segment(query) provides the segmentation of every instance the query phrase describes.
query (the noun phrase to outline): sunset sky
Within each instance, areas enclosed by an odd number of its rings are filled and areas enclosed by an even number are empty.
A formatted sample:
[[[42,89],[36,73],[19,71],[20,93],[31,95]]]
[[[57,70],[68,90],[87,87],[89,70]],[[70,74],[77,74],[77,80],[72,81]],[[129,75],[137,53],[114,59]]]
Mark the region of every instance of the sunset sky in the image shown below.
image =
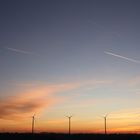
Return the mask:
[[[72,120],[72,133],[80,132],[91,133],[100,133],[104,132],[104,121],[103,117],[108,113],[107,122],[107,131],[111,133],[118,132],[140,132],[140,0],[0,0],[0,112],[0,132],[31,132],[31,119],[35,113],[35,132],[68,132],[68,119],[64,116],[73,115]]]

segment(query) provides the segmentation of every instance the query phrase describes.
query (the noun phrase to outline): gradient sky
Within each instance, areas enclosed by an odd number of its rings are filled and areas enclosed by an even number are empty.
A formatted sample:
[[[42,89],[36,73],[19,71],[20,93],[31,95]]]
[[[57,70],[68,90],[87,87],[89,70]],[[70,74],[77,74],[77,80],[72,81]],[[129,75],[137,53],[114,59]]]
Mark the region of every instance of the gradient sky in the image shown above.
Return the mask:
[[[139,16],[140,10],[140,0],[11,0],[1,0],[0,3],[0,111],[0,131],[8,131],[12,132],[19,131],[31,131],[31,116],[36,113],[36,132],[42,131],[53,132],[68,132],[68,120],[64,115],[73,115],[72,122],[72,132],[104,132],[103,119],[104,115],[109,114],[107,128],[109,132],[139,132],[140,120],[140,54],[140,20]]]

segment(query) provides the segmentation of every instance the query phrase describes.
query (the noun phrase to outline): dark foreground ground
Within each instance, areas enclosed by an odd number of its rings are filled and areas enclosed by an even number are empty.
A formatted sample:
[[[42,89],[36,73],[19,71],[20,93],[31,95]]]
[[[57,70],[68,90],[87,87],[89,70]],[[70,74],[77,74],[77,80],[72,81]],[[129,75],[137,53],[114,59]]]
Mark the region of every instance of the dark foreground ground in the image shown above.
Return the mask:
[[[0,140],[140,140],[140,135],[136,134],[110,134],[106,135],[100,134],[75,134],[71,135],[63,134],[26,134],[10,133],[3,133],[5,134],[0,134]]]

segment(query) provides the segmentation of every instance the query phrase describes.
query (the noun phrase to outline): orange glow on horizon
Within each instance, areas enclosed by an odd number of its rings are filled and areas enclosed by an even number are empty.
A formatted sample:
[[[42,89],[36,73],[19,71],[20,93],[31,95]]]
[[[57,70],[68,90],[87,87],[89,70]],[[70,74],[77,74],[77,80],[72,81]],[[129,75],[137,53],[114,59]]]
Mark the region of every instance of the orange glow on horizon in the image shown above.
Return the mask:
[[[95,117],[97,114],[90,110],[92,107],[96,107],[97,104],[101,104],[103,102],[107,102],[109,105],[113,103],[111,99],[97,99],[91,98],[93,99],[87,98],[89,99],[76,100],[74,104],[67,104],[67,102],[74,98],[78,97],[79,98],[81,94],[72,94],[72,96],[67,96],[61,97],[57,96],[60,92],[65,93],[66,91],[70,91],[81,86],[85,84],[94,84],[92,85],[108,83],[108,81],[89,81],[90,82],[82,82],[53,85],[40,85],[35,88],[29,88],[25,90],[21,90],[21,92],[11,97],[1,100],[0,105],[1,114],[0,115],[0,132],[31,132],[31,127],[32,115],[36,113],[35,132],[51,132],[68,133],[68,121],[64,113],[68,110],[73,111],[73,110],[77,113],[72,119],[72,133],[104,133],[104,121],[102,117]],[[139,113],[139,108],[131,110],[122,110],[113,112],[108,115],[107,122],[107,133],[139,133],[138,117]],[[56,108],[59,102],[60,107]],[[104,111],[104,107],[102,110]],[[90,111],[87,113],[86,111]]]

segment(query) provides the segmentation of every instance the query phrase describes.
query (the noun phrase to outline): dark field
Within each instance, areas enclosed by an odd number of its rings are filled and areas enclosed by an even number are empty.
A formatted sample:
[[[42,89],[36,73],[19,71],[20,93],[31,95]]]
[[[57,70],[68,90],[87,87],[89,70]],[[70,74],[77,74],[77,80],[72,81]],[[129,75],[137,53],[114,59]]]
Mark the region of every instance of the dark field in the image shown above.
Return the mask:
[[[74,134],[70,135],[66,134],[27,134],[11,133],[3,133],[5,134],[0,134],[0,140],[140,140],[140,135],[138,134],[110,134],[106,135],[102,134]]]

